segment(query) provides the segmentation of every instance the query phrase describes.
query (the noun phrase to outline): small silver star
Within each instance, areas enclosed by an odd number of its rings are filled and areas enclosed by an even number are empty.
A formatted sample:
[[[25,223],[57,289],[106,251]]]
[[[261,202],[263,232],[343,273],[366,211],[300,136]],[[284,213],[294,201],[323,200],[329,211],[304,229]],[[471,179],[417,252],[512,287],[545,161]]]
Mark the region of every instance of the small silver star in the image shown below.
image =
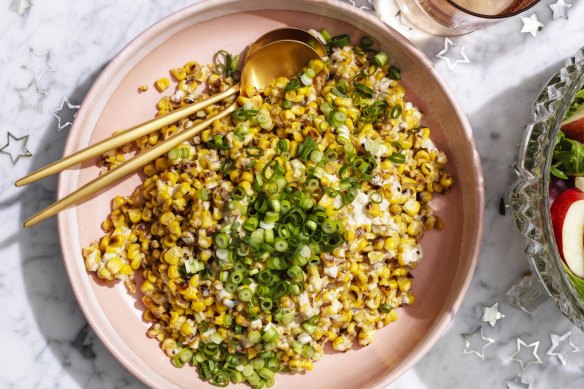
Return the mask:
[[[498,303],[495,303],[493,306],[489,307],[483,307],[483,315],[481,320],[484,322],[489,322],[490,325],[494,327],[497,321],[505,317],[505,315],[499,312],[498,307]]]
[[[450,51],[450,47],[458,47],[458,45],[454,44],[451,39],[445,37],[444,49],[436,54],[436,57],[442,59],[446,61],[448,66],[452,71],[458,63],[470,63],[469,59],[464,52],[465,44],[462,44],[458,54],[459,58],[451,58]]]
[[[512,381],[508,381],[506,382],[507,386],[508,389],[528,389],[531,387],[528,383],[524,382],[522,377],[518,375]]]
[[[476,330],[472,333],[461,334],[465,340],[465,344],[463,354],[469,354],[473,353],[477,355],[480,359],[484,360],[484,349],[496,341],[495,340],[484,336],[482,327]],[[480,332],[480,339],[484,342],[480,349],[471,349],[471,343],[473,343],[473,340],[478,337]]]
[[[29,57],[26,63],[21,67],[33,73],[35,79],[38,83],[42,77],[46,72],[55,72],[55,68],[49,63],[51,56],[51,51],[49,50],[42,52],[38,52],[31,48],[29,53]]]
[[[39,89],[36,80],[33,80],[27,87],[23,88],[15,88],[15,91],[18,93],[20,101],[19,107],[19,111],[22,111],[28,108],[32,109],[38,112],[42,112],[42,103],[44,99],[49,95],[48,91]],[[30,101],[35,101],[31,104]]]
[[[0,153],[4,154],[9,155],[13,165],[15,165],[21,157],[31,157],[32,155],[26,147],[28,140],[29,136],[28,135],[18,138],[17,138],[9,132],[7,134],[7,143],[0,149]],[[16,141],[12,144],[11,140]]]
[[[74,118],[76,117],[77,112],[80,107],[79,105],[74,105],[69,101],[67,97],[64,97],[61,104],[59,108],[50,113],[58,120],[58,130],[59,132],[69,126],[72,126]]]
[[[523,26],[521,30],[521,33],[530,33],[534,38],[537,34],[537,32],[542,30],[544,26],[538,19],[537,14],[533,13],[530,17],[521,17],[521,18],[523,22]]]
[[[12,0],[10,7],[10,11],[11,10],[17,13],[21,16],[23,16],[27,9],[31,7],[32,3],[28,0]]]
[[[569,331],[561,336],[554,334],[550,334],[552,345],[545,355],[556,356],[565,367],[566,365],[568,356],[567,353],[575,353],[580,351],[580,349],[572,343],[571,336],[573,334]],[[564,342],[567,342],[567,345],[572,349],[568,351],[563,349],[567,348],[566,347]]]
[[[534,342],[530,344],[526,344],[524,341],[517,337],[517,351],[509,357],[510,360],[518,362],[523,373],[531,364],[541,364],[543,363],[539,356],[538,357],[537,352],[540,342],[538,341]],[[525,362],[520,356],[519,356],[521,352],[523,347],[532,349],[532,355],[531,353],[532,358]]]
[[[559,0],[554,4],[550,4],[549,7],[553,12],[553,20],[560,18],[568,19],[568,13],[569,9],[573,6],[571,5],[573,4],[567,3],[563,0]]]

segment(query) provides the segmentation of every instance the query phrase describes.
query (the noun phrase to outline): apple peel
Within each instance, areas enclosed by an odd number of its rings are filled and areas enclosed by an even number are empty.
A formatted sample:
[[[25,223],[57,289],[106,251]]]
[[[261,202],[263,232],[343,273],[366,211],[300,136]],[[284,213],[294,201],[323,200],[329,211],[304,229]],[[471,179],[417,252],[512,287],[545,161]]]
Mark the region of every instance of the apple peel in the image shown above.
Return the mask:
[[[580,278],[584,278],[584,192],[576,188],[572,188],[565,191],[556,198],[550,210],[553,229],[559,252],[562,258],[573,273]]]

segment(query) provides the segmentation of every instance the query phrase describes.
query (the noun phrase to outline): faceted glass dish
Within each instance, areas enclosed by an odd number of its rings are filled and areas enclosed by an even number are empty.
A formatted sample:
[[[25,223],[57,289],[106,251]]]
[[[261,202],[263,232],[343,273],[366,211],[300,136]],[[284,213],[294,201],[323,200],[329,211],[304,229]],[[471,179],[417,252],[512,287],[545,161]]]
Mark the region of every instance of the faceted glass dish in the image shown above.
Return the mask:
[[[517,160],[514,167],[517,178],[509,192],[509,200],[515,225],[525,238],[524,247],[531,267],[548,293],[554,300],[560,311],[577,326],[584,331],[584,299],[579,295],[564,268],[564,263],[559,254],[554,236],[551,220],[549,190],[551,161],[556,137],[563,119],[575,95],[584,85],[584,47],[575,56],[567,60],[565,66],[549,80],[540,93],[532,107],[532,123],[528,125],[519,148]]]

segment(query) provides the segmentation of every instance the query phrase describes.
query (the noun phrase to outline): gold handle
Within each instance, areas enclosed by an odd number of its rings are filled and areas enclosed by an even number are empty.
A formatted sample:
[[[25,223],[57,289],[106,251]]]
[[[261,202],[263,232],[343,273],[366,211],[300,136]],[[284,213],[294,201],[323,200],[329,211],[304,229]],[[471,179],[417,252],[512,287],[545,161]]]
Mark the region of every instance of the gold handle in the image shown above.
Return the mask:
[[[24,222],[23,226],[26,228],[30,227],[52,216],[85,198],[101,190],[122,178],[136,171],[140,168],[184,142],[190,139],[210,125],[213,121],[221,119],[234,111],[236,107],[236,103],[232,103],[229,107],[189,129],[177,133],[166,140],[147,150],[146,150],[135,157],[104,174],[61,199],[36,214]]]
[[[124,145],[132,141],[150,133],[158,129],[176,122],[212,104],[238,92],[240,87],[238,83],[228,89],[203,101],[183,107],[156,118],[122,131],[115,135],[74,153],[58,161],[52,163],[16,181],[15,186],[18,187],[25,185],[59,172],[65,169],[83,161],[103,154],[108,151]]]

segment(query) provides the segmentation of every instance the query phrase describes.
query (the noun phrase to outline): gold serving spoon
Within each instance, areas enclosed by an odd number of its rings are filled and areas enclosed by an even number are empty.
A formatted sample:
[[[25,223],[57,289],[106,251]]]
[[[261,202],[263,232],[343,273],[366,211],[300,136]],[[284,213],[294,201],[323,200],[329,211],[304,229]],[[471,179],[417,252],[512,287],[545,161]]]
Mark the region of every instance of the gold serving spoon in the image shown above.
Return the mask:
[[[100,155],[114,148],[130,142],[157,129],[175,122],[198,111],[208,105],[221,100],[240,91],[244,93],[250,87],[261,89],[270,84],[278,77],[293,77],[312,60],[320,58],[319,54],[307,44],[292,40],[282,40],[269,43],[259,48],[249,57],[243,68],[240,83],[202,102],[173,111],[168,114],[127,130],[116,136],[116,142],[103,141],[47,166],[16,182],[16,186],[24,185],[60,171],[86,159]],[[191,127],[176,134],[102,175],[44,209],[24,222],[24,227],[27,228],[54,215],[136,171],[155,159],[167,153],[182,143],[189,140],[217,120],[224,118],[236,109],[236,102],[224,110]]]
[[[256,50],[272,42],[283,40],[293,40],[305,43],[310,46],[322,57],[326,57],[327,53],[326,49],[322,42],[308,31],[301,29],[289,27],[281,28],[272,30],[259,37],[247,50],[246,58],[250,58]]]
[[[57,173],[88,159],[102,155],[106,152],[122,146],[130,142],[191,115],[204,108],[238,92],[243,89],[239,83],[220,93],[200,102],[191,104],[122,131],[95,144],[74,153],[42,168],[16,181],[15,186],[20,187]],[[326,56],[326,50],[324,46],[315,36],[304,30],[286,27],[270,31],[258,38],[248,49],[245,58],[245,69],[248,60],[261,48],[271,43],[282,40],[290,40],[302,42],[314,48],[317,53],[322,57]],[[273,80],[269,80],[266,84],[259,85],[266,85]],[[257,74],[256,70],[250,73]]]

